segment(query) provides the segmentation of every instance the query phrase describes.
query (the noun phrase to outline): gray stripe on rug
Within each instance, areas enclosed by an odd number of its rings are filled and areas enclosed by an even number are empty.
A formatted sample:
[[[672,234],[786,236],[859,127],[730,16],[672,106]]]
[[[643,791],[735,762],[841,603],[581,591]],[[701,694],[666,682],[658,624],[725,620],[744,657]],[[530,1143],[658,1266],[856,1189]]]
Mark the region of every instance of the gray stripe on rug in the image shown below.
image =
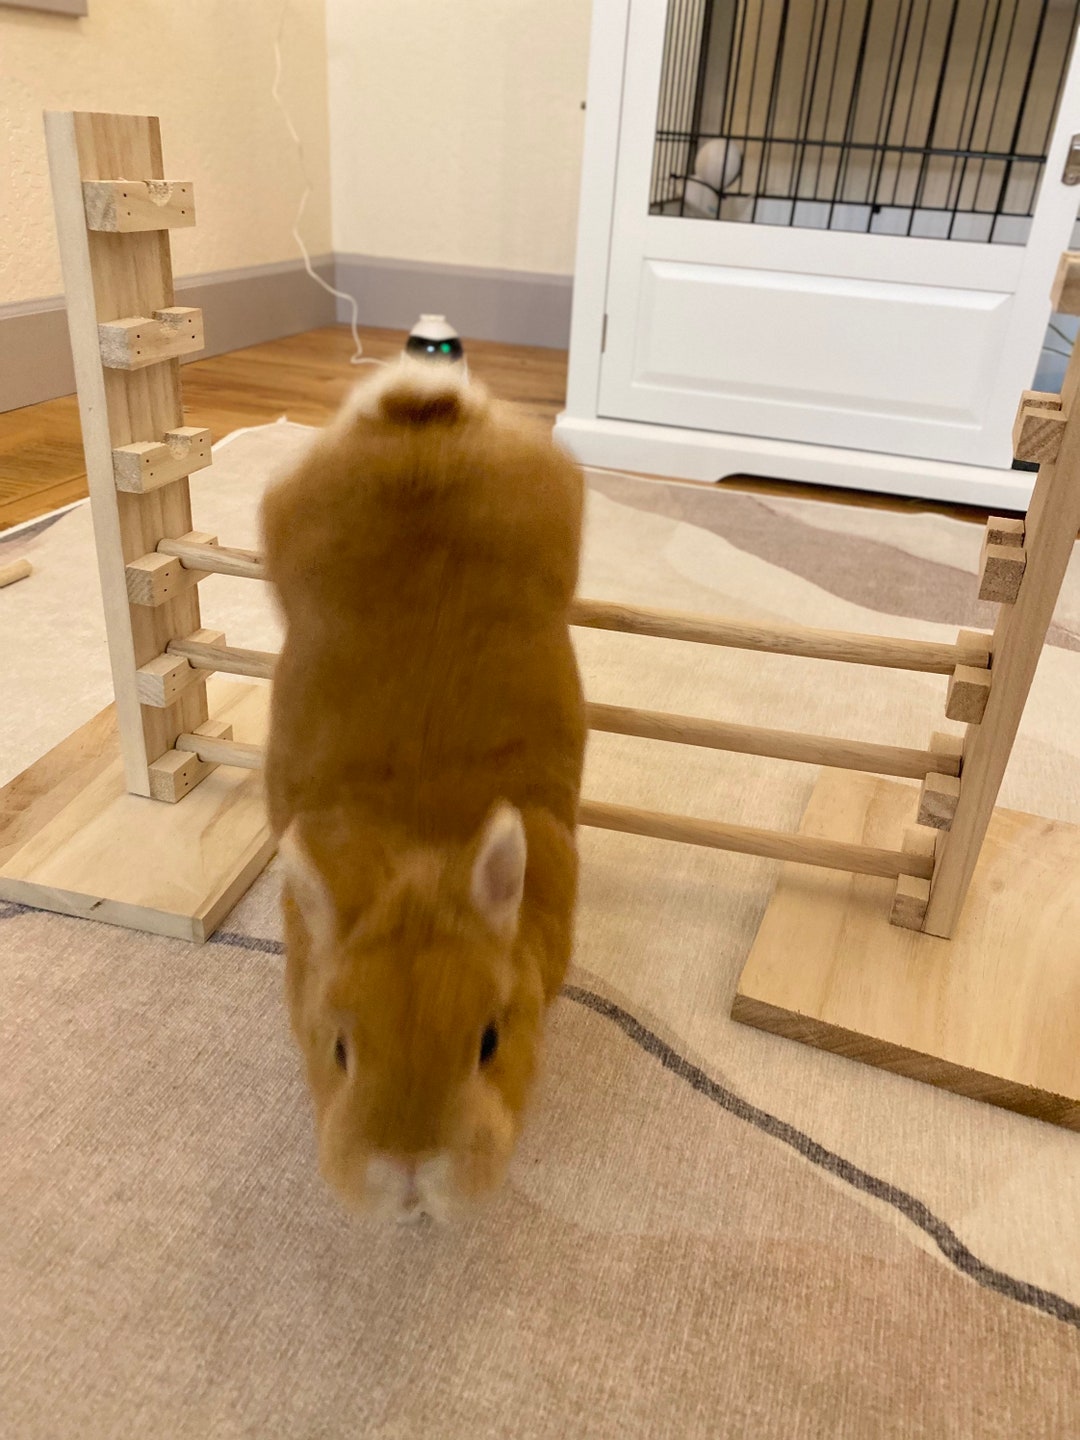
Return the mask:
[[[1080,1330],[1080,1306],[1056,1293],[1017,1278],[986,1264],[963,1243],[959,1236],[922,1201],[897,1186],[874,1175],[817,1142],[812,1137],[717,1082],[623,1008],[591,990],[568,983],[561,992],[562,997],[588,1009],[616,1025],[625,1037],[705,1098],[762,1133],[788,1146],[810,1163],[858,1191],[891,1207],[931,1239],[945,1260],[977,1284]],[[276,956],[285,954],[282,941],[219,930],[207,943]],[[20,903],[0,902],[0,921],[39,912]]]
[[[568,983],[561,992],[562,997],[587,1008],[617,1025],[626,1037],[704,1097],[746,1123],[795,1150],[807,1161],[857,1190],[888,1205],[928,1236],[952,1265],[979,1285],[1080,1329],[1080,1307],[1060,1295],[1014,1277],[983,1262],[961,1240],[951,1228],[915,1196],[866,1171],[815,1141],[812,1137],[718,1083],[624,1009],[591,990]],[[278,941],[219,930],[209,943],[279,955],[284,954],[284,944]]]

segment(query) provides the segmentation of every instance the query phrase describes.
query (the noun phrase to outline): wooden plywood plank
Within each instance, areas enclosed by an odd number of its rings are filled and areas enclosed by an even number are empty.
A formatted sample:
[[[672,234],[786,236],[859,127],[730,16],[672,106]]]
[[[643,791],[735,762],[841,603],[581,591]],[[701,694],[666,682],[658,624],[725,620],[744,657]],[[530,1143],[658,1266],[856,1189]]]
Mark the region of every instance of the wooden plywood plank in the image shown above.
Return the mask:
[[[46,114],[45,124],[54,207],[66,296],[69,327],[79,400],[83,442],[120,737],[129,784],[139,793],[149,794],[149,781],[135,676],[137,665],[124,576],[124,557],[122,533],[114,501],[108,403],[97,338],[98,317],[90,247],[82,200],[82,172],[75,114],[60,112]]]
[[[1013,603],[1001,606],[992,639],[992,684],[983,696],[981,711],[976,678],[957,670],[949,695],[958,703],[945,711],[953,718],[979,722],[969,735],[964,754],[963,786],[952,825],[935,871],[924,929],[937,936],[951,935],[959,921],[985,829],[991,817],[1080,525],[1080,410],[1074,400],[1066,406],[1067,416],[1056,458],[1041,464],[1025,524],[1023,578]],[[1080,351],[1074,351],[1067,370],[1063,394],[1068,395],[1080,385]],[[959,709],[962,698],[971,702],[971,709]],[[1062,273],[1073,274],[1074,261]]]
[[[204,940],[267,863],[274,849],[265,814],[261,775],[229,766],[216,769],[178,805],[165,805],[126,792],[113,706],[108,708],[0,791],[0,899],[181,938]],[[269,687],[214,680],[207,686],[214,716],[248,745],[265,740]]]
[[[1080,827],[1013,811],[995,811],[961,923],[951,941],[888,924],[895,886],[886,880],[785,866],[739,981],[731,1013],[741,1021],[890,1071],[1080,1130],[1080,884]],[[910,822],[916,791],[912,784],[830,772],[817,783],[801,831],[815,838],[879,846],[896,844]]]
[[[179,482],[149,496],[116,492],[112,451],[139,441],[155,440],[183,425],[178,362],[172,359],[132,373],[102,369],[98,327],[134,314],[172,310],[174,299],[168,231],[119,234],[86,230],[82,182],[137,176],[146,180],[164,178],[158,121],[152,117],[80,113],[52,113],[45,116],[50,167],[80,405],[86,463],[120,735],[129,788],[137,794],[150,794],[149,762],[169,749],[177,733],[194,730],[209,717],[203,684],[197,682],[173,705],[163,709],[141,706],[135,671],[163,652],[168,639],[200,628],[198,593],[191,588],[155,608],[129,605],[125,566],[151,552],[162,537],[189,533],[192,528],[188,485]]]

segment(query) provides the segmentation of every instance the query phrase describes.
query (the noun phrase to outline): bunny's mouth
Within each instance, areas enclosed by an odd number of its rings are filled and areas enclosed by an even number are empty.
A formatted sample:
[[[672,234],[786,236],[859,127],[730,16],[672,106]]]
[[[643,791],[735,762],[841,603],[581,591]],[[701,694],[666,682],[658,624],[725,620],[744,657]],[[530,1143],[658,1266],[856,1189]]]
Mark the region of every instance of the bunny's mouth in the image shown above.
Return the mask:
[[[370,1157],[366,1165],[363,1208],[376,1217],[391,1219],[402,1225],[426,1224],[448,1221],[461,1208],[462,1198],[456,1195],[452,1177],[452,1166],[448,1156],[435,1155],[416,1162],[379,1154]]]
[[[408,1207],[403,1206],[397,1214],[396,1221],[399,1226],[408,1227],[427,1227],[435,1223],[432,1217],[419,1202],[412,1206]]]

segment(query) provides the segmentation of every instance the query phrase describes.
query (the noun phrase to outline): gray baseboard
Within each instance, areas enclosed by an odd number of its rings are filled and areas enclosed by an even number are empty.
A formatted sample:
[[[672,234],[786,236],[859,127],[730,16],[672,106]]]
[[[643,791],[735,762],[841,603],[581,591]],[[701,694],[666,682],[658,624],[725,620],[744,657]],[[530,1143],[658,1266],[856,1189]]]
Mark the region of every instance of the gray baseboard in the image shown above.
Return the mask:
[[[0,412],[6,411],[71,393],[75,389],[66,315],[58,296],[39,302],[42,308],[8,306],[0,308]]]
[[[465,338],[566,349],[569,345],[572,276],[446,265],[338,253],[336,258],[337,288],[357,297],[362,324],[409,330],[421,312],[442,312]],[[338,302],[338,320],[348,320],[351,312],[346,302]]]
[[[335,323],[335,299],[313,282],[299,260],[176,279],[176,302],[201,308],[204,312],[206,347],[191,359],[200,359]],[[0,307],[0,412],[72,393],[75,387],[63,297],[51,297],[38,301]],[[313,267],[324,280],[333,283],[333,257],[325,256],[313,260]]]
[[[408,330],[423,310],[445,313],[465,338],[558,348],[568,347],[572,277],[345,255],[320,257],[313,262],[317,274],[359,300],[361,325]],[[176,279],[177,302],[200,307],[204,312],[206,348],[191,359],[204,358],[349,319],[350,307],[316,286],[299,260]],[[0,307],[0,412],[73,393],[75,386],[62,296]]]

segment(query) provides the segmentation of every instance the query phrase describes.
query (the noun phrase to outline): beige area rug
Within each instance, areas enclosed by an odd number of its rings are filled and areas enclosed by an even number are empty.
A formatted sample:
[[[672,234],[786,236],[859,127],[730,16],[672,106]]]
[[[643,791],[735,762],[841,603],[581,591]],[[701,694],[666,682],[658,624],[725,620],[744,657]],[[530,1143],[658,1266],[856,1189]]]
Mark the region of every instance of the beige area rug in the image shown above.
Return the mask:
[[[777,874],[773,863],[586,830],[576,966],[552,1017],[545,1079],[508,1187],[488,1209],[458,1229],[371,1230],[341,1214],[317,1178],[306,1099],[283,1017],[276,874],[264,874],[211,944],[198,948],[8,906],[0,910],[0,1429],[4,1437],[410,1437],[620,1437],[1063,1437],[1080,1435],[1080,1137],[741,1027],[728,1018],[734,986]],[[672,607],[941,639],[989,617],[972,604],[980,532],[957,523],[593,476],[584,593]],[[587,688],[596,700],[921,745],[942,720],[944,680],[580,631]],[[87,514],[81,509],[13,543],[36,561],[34,576],[0,595],[0,771],[6,779],[110,698]],[[600,735],[591,742],[587,790],[595,797],[785,828],[796,827],[815,775],[807,767]],[[1080,573],[1074,567],[1007,781],[1005,803],[1080,823]],[[302,428],[283,424],[236,437],[194,483],[196,523],[228,543],[253,544],[255,504],[267,474],[306,439]],[[204,615],[239,645],[274,646],[277,628],[261,586],[214,576],[203,585]]]

